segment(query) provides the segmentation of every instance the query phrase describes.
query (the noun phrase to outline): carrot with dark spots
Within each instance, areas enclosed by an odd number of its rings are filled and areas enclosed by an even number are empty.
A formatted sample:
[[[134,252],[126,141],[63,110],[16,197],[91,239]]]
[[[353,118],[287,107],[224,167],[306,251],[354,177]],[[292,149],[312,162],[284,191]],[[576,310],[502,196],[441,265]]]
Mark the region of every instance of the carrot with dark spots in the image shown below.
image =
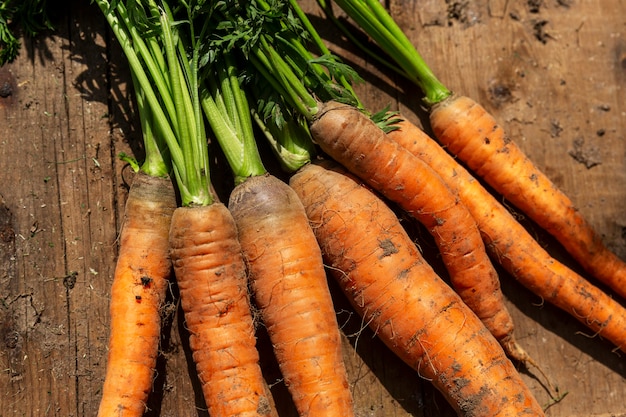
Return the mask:
[[[126,202],[123,223],[119,239],[120,247],[110,294],[110,331],[106,370],[98,416],[140,416],[144,414],[152,387],[158,354],[161,326],[160,310],[164,302],[171,272],[171,264],[169,256],[168,237],[171,217],[176,207],[174,188],[169,178],[160,178],[139,172],[134,179]],[[152,286],[144,285],[145,275],[150,275]]]
[[[190,333],[189,342],[210,416],[274,416],[272,397],[261,373],[248,291],[246,269],[237,235],[237,228],[228,209],[221,203],[215,202],[207,206],[178,208],[173,215],[170,234],[171,254],[185,317],[185,324]]]
[[[106,371],[97,417],[140,417],[147,411],[149,395],[152,391],[161,335],[161,318],[172,268],[169,253],[168,235],[172,216],[177,204],[174,186],[169,176],[170,163],[164,156],[166,146],[160,135],[155,134],[154,109],[147,104],[145,88],[133,77],[145,156],[145,160],[141,164],[126,155],[120,155],[136,172],[125,204],[124,215],[119,237],[119,251],[110,294],[110,327]],[[121,28],[115,25],[116,17],[103,2],[99,1],[99,5],[112,26],[126,53],[133,54],[132,49],[124,39]]]
[[[568,313],[599,336],[609,341],[626,353],[626,309],[618,302],[552,257],[548,253],[489,191],[434,140],[412,123],[405,119],[395,125],[400,129],[389,132],[388,136],[427,163],[434,169],[459,196],[476,220],[487,247],[493,258],[505,268],[516,280],[546,301],[550,302]]]
[[[398,250],[393,243],[394,242],[388,239],[384,239],[386,240],[381,241],[380,246],[383,250],[383,252],[380,257],[383,257],[388,256],[398,252]]]
[[[153,281],[153,279],[149,277],[145,276],[144,275],[141,279],[142,286],[145,288],[149,288]]]
[[[331,273],[347,296],[355,309],[385,344],[422,377],[432,382],[442,393],[460,416],[544,416],[543,412],[498,343],[484,326],[478,317],[465,305],[458,295],[441,280],[424,260],[393,212],[385,203],[334,164],[326,163],[322,165],[307,165],[291,178],[290,183],[303,203]],[[390,242],[381,246],[380,241]],[[394,251],[387,250],[393,244]]]

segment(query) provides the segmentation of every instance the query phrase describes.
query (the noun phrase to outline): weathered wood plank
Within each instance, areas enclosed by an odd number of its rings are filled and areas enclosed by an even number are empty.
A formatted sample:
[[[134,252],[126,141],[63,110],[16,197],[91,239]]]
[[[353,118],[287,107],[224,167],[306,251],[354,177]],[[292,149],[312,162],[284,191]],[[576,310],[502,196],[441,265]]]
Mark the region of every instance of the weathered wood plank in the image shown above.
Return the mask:
[[[100,97],[84,97],[78,88],[77,76],[88,68],[96,74],[97,67],[106,68],[105,58],[90,46],[98,35],[102,46],[103,21],[96,14],[79,12],[92,10],[76,4],[75,15],[59,23],[56,33],[36,39],[30,46],[31,56],[24,55],[6,70],[15,74],[11,103],[3,108],[10,130],[3,132],[3,160],[7,165],[3,192],[9,208],[15,216],[15,231],[17,235],[18,274],[10,279],[16,283],[22,305],[12,310],[18,316],[17,335],[24,342],[19,344],[22,373],[11,378],[11,383],[1,385],[9,392],[5,398],[18,400],[16,411],[22,409],[32,415],[81,415],[94,413],[93,402],[102,382],[92,374],[100,374],[105,340],[100,322],[106,315],[108,280],[115,256],[115,229],[112,184],[116,180],[111,174],[111,156],[107,123],[102,123],[108,107],[106,90],[100,90]],[[2,404],[0,409],[11,410],[15,408]]]
[[[4,328],[13,333],[18,341],[8,352],[14,359],[15,368],[10,375],[3,374],[3,393],[0,407],[4,410],[18,410],[29,404],[30,415],[49,413],[69,413],[69,407],[76,408],[75,383],[71,375],[74,371],[75,356],[71,347],[71,338],[68,327],[67,288],[71,276],[66,268],[64,252],[65,241],[62,230],[62,212],[57,177],[59,169],[55,143],[64,132],[67,121],[63,100],[64,94],[63,65],[60,56],[64,37],[60,35],[35,41],[33,46],[49,53],[43,60],[37,55],[30,60],[22,59],[4,70],[12,74],[12,94],[7,105],[3,106],[3,118],[9,129],[2,132],[3,193],[8,209],[13,215],[16,238],[16,275],[7,278],[10,284],[4,303],[9,306],[5,320],[12,324]]]
[[[57,31],[28,42],[20,59],[0,69],[0,88],[7,86],[0,98],[0,165],[3,169],[0,184],[0,415],[95,416],[104,374],[109,317],[108,297],[117,249],[116,236],[132,172],[115,157],[121,150],[141,158],[140,138],[125,61],[97,9],[88,3],[75,0],[63,12]],[[480,100],[503,123],[510,134],[576,203],[619,256],[626,259],[626,156],[625,119],[626,43],[623,35],[625,8],[622,0],[578,2],[551,1],[529,2],[486,0],[471,2],[392,0],[389,8],[443,82],[455,90]],[[503,273],[503,287],[517,324],[518,338],[568,397],[548,410],[548,416],[625,416],[626,372],[622,356],[597,338],[584,337],[587,331],[563,312],[546,305]],[[331,284],[344,337],[344,351],[359,416],[453,416],[451,409],[431,386],[388,352]],[[173,304],[164,331],[155,390],[148,404],[151,416],[207,416],[194,373],[180,310]],[[419,100],[419,91],[357,53],[328,23],[318,26],[331,48],[360,71],[367,82],[356,89],[367,106],[376,111],[388,104],[428,128]],[[268,338],[260,331],[259,342],[265,372],[283,416],[296,415],[272,357]],[[547,235],[527,224],[540,241],[566,263],[576,267]],[[523,376],[543,404],[550,400],[539,379],[525,372]],[[301,1],[316,24],[324,19],[313,0]]]

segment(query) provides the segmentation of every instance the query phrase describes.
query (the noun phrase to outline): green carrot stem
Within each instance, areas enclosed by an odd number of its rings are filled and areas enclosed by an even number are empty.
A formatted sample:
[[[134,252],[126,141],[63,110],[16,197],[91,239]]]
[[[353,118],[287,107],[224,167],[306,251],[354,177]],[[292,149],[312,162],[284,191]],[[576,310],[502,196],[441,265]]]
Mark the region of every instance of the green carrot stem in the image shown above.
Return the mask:
[[[256,111],[253,111],[253,118],[269,143],[283,170],[292,173],[296,171],[311,161],[315,154],[315,150],[307,126],[297,122],[294,118],[290,118],[279,125],[272,120],[264,121]]]
[[[290,5],[302,23],[307,32],[312,38],[314,44],[318,48],[322,55],[326,55],[331,56],[332,54],[307,16],[301,8],[297,0],[289,0]],[[337,78],[338,82],[357,100],[356,106],[362,109],[364,108],[363,104],[359,101],[351,83],[344,74],[340,74]],[[306,55],[307,51],[301,43],[302,42],[298,42],[302,48],[302,53]]]
[[[250,177],[264,174],[266,170],[262,162],[257,148],[252,125],[249,105],[245,93],[240,86],[237,69],[231,56],[226,53],[214,62],[212,67],[214,78],[207,78],[208,89],[204,89],[201,102],[205,115],[235,177],[235,185]]]
[[[114,6],[106,0],[96,0],[124,51],[136,83],[139,105],[144,109],[142,127],[148,134],[164,138],[172,163],[172,171],[178,185],[183,205],[210,205],[213,201],[210,186],[208,155],[198,92],[198,46],[192,43],[191,62],[188,57],[188,52],[177,30],[173,25],[174,17],[166,2],[147,1],[142,4],[129,2],[127,7],[133,7],[131,14],[126,10],[127,6],[121,1],[116,1]],[[140,29],[149,26],[150,30],[146,33],[141,33]],[[183,5],[191,17],[191,6]],[[148,144],[151,153],[156,151],[152,144]],[[158,18],[158,24],[152,23]],[[145,169],[152,169],[149,164]]]
[[[136,25],[132,22],[124,5],[122,2],[118,2],[116,8],[120,17],[121,22],[125,25],[127,31],[131,38],[129,43],[132,47],[133,53],[137,55],[147,70],[146,74],[155,86],[165,112],[170,120],[175,120],[175,106],[169,93],[170,89],[169,81],[165,75],[167,74],[167,65],[161,49],[158,45],[154,36],[150,36],[145,39],[138,31]],[[135,72],[135,69],[131,67],[131,71]],[[141,88],[146,88],[142,84]]]
[[[436,77],[413,45],[382,5],[376,0],[334,0],[338,5],[403,69],[403,75],[416,84],[425,94],[424,101],[429,105],[433,105],[448,97],[451,93]]]
[[[281,86],[286,98],[306,119],[312,120],[318,112],[318,102],[303,84],[301,80],[284,60],[280,54],[268,43],[266,39],[262,39],[259,48],[255,48],[255,57],[263,66],[268,76],[268,81],[273,83],[272,78]]]
[[[223,91],[227,93],[231,100],[234,116],[232,120],[243,143],[243,158],[241,170],[241,174],[248,176],[260,175],[266,171],[262,164],[256,143],[251,120],[251,114],[249,104],[245,93],[240,86],[236,67],[233,62],[229,54],[223,58],[226,65],[225,77],[223,84]]]
[[[366,44],[355,35],[353,30],[351,30],[338,19],[334,13],[331,2],[324,0],[317,0],[318,5],[320,6],[325,13],[326,17],[333,22],[333,23],[348,39],[351,42],[360,49],[368,56],[379,64],[404,77],[409,78],[402,68],[394,64],[392,60],[384,58],[382,55],[373,51],[371,46]]]
[[[183,166],[183,155],[178,146],[176,138],[172,129],[167,120],[168,120],[152,87],[149,79],[136,52],[133,48],[129,33],[121,26],[119,18],[115,15],[115,11],[106,0],[96,0],[105,17],[122,48],[127,58],[131,70],[135,75],[139,86],[144,92],[146,101],[154,113],[154,120],[158,125],[170,151],[172,161],[175,166]],[[118,6],[117,10],[123,13],[123,9]]]
[[[153,128],[154,119],[151,111],[145,101],[145,92],[139,88],[136,88],[136,98],[138,111],[143,139],[145,155],[144,161],[140,167],[141,171],[151,176],[160,177],[166,177],[169,175],[170,167],[164,154],[169,157],[166,146],[160,138],[159,133]],[[133,84],[137,85],[136,76],[132,72]]]
[[[197,68],[198,62],[196,46],[192,44],[191,64],[188,60],[187,51],[182,43],[180,35],[175,37],[175,30],[171,25],[174,19],[167,5],[163,4],[160,20],[165,55],[168,66],[171,83],[172,98],[176,107],[176,125],[178,129],[178,142],[184,155],[185,175],[181,177],[182,185],[184,190],[181,194],[183,205],[196,205],[203,206],[212,204],[213,197],[210,191],[210,180],[208,158],[208,154],[198,96],[198,75]]]

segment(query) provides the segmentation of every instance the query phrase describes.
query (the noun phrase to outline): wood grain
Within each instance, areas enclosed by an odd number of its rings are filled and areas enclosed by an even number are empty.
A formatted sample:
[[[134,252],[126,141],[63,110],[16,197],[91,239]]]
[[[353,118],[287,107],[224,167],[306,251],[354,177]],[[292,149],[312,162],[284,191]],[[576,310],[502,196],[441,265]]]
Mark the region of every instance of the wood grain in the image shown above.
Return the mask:
[[[57,30],[24,41],[23,53],[15,62],[0,68],[0,167],[0,416],[94,416],[97,409],[104,372],[109,317],[108,298],[117,250],[116,235],[131,173],[115,155],[123,151],[142,158],[139,134],[125,61],[97,8],[87,2],[74,0],[58,12]],[[536,163],[563,188],[617,254],[626,260],[626,70],[625,5],[623,0],[592,0],[585,2],[559,0],[529,1],[495,0],[460,1],[440,0],[389,0],[390,10],[440,79],[453,90],[475,98],[488,108]],[[624,358],[561,311],[546,305],[502,272],[503,287],[522,343],[567,397],[547,410],[547,416],[626,416],[626,370]],[[344,338],[344,352],[359,416],[453,416],[451,409],[431,386],[393,356],[363,324],[331,282]],[[191,363],[186,334],[173,285],[170,310],[162,341],[162,353],[147,416],[207,416]],[[418,89],[365,58],[326,22],[313,0],[300,2],[334,52],[356,68],[367,82],[356,87],[367,107],[377,111],[388,105],[428,128]],[[275,364],[267,337],[260,328],[259,341],[266,376],[273,389],[282,416],[296,415]],[[526,220],[522,219],[539,241],[565,263],[577,268],[556,243]],[[532,371],[520,371],[542,404],[550,401],[542,379]],[[427,238],[420,242],[428,250]]]

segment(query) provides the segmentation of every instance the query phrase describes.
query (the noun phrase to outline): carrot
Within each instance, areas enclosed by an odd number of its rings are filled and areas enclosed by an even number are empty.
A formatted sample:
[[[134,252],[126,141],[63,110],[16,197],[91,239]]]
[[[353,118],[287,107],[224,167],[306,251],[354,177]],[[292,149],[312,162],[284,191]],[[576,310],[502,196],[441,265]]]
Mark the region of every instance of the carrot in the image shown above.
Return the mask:
[[[303,203],[331,273],[363,320],[392,351],[439,390],[460,416],[544,416],[542,410],[497,342],[474,313],[466,306],[457,294],[442,281],[424,260],[392,211],[381,200],[335,165],[307,165],[291,178],[290,183]]]
[[[617,294],[626,298],[626,262],[618,257],[605,246],[601,238],[573,205],[572,201],[549,180],[506,135],[501,126],[476,101],[461,95],[456,95],[441,83],[397,24],[380,3],[374,0],[334,0],[374,41],[389,57],[382,58],[360,42],[334,17],[330,3],[325,0],[317,0],[324,10],[357,45],[380,62],[408,79],[421,89],[424,94],[423,100],[429,108],[431,126],[439,142],[496,190],[557,239],[587,272],[611,288]]]
[[[460,197],[477,221],[487,247],[493,258],[505,268],[512,276],[538,296],[565,311],[589,328],[598,336],[611,342],[621,350],[626,352],[626,310],[622,305],[567,267],[550,256],[547,252],[494,196],[489,193],[470,173],[423,131],[406,119],[396,125],[400,129],[389,132],[388,136],[430,165]]]
[[[165,299],[171,267],[168,251],[168,236],[171,217],[176,205],[174,189],[169,178],[152,177],[140,171],[134,179],[126,203],[123,225],[119,237],[120,248],[111,290],[110,311],[111,320],[106,373],[98,416],[140,416],[144,414],[151,389],[157,360],[161,326],[160,311]]]
[[[300,416],[351,416],[354,412],[342,357],[340,335],[323,265],[321,253],[309,224],[303,207],[292,189],[285,183],[272,176],[256,176],[249,179],[234,189],[230,196],[229,206],[239,230],[239,237],[249,269],[253,294],[269,334],[280,369]]]
[[[606,284],[618,294],[626,299],[626,263],[618,257],[605,246],[601,238],[574,205],[570,198],[561,191],[523,152],[506,134],[504,130],[486,110],[472,99],[459,95],[453,95],[433,106],[430,112],[430,123],[434,133],[440,143],[467,165],[474,173],[483,179],[505,198],[520,209],[540,226],[556,238],[589,274]]]
[[[149,93],[139,80],[140,68],[134,65],[131,72],[135,89],[145,151],[145,160],[141,166],[131,158],[122,154],[121,158],[129,163],[137,173],[130,188],[119,238],[119,252],[111,290],[110,309],[111,318],[106,371],[98,413],[98,417],[119,416],[142,416],[147,409],[148,398],[151,391],[158,354],[161,326],[161,309],[165,300],[171,272],[168,238],[171,217],[176,207],[176,199],[174,187],[168,175],[170,167],[166,154],[166,147],[160,135],[156,134],[159,123],[155,119],[155,109],[147,103]],[[136,56],[126,32],[107,3],[99,1],[99,5],[127,55]]]
[[[146,410],[148,398],[151,391],[158,354],[161,328],[161,310],[164,304],[172,268],[169,253],[168,237],[171,218],[176,206],[176,199],[174,187],[168,174],[170,167],[166,157],[166,146],[159,135],[155,133],[158,125],[154,119],[154,112],[146,100],[146,91],[140,84],[135,71],[132,71],[146,157],[141,167],[136,161],[124,154],[119,156],[138,172],[133,180],[126,202],[124,216],[119,238],[120,247],[111,290],[110,309],[111,318],[107,364],[98,416],[142,416]],[[122,43],[129,51],[128,44]]]
[[[247,288],[247,276],[234,221],[226,206],[217,202],[205,207],[182,207],[175,210],[172,220],[170,239],[171,254],[177,279],[186,326],[190,333],[190,344],[210,416],[273,416],[272,400],[261,374],[258,351],[254,348],[256,341]]]

